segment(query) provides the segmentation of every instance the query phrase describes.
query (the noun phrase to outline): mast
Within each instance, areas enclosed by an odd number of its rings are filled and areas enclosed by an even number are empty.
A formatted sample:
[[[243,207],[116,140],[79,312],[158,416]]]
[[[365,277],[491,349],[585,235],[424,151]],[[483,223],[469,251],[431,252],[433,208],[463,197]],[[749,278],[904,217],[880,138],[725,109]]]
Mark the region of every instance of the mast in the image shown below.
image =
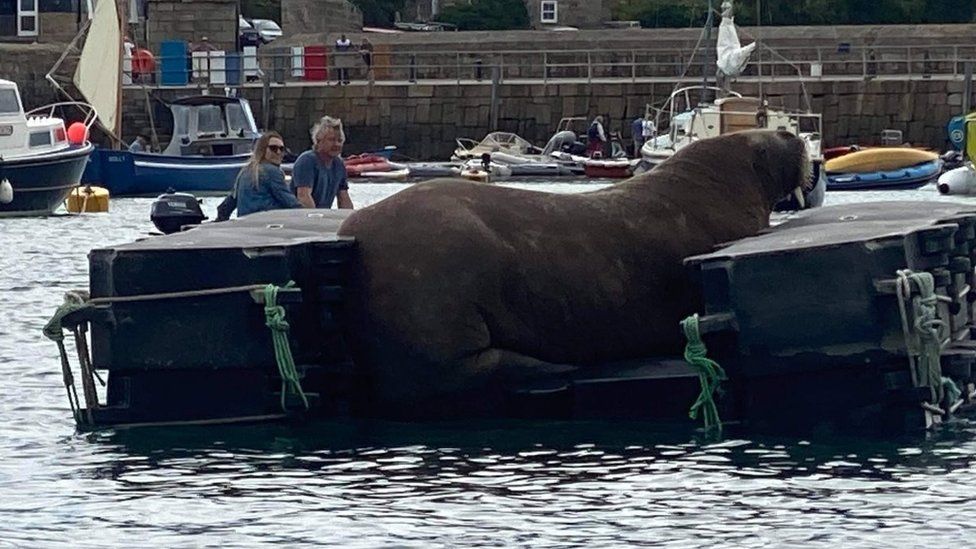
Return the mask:
[[[702,91],[700,100],[702,103],[707,102],[708,79],[709,63],[709,49],[714,47],[711,43],[711,33],[713,22],[713,9],[712,0],[708,0],[708,7],[705,32],[705,51],[703,65],[703,78]]]

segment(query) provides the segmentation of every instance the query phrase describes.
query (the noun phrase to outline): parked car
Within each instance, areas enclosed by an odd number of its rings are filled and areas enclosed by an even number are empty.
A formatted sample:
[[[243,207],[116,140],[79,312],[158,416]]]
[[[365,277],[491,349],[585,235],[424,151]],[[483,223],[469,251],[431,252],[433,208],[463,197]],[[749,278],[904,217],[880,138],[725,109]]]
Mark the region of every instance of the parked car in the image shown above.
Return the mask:
[[[239,49],[249,46],[259,46],[266,43],[263,39],[259,30],[255,28],[252,24],[242,17],[239,20]]]
[[[258,19],[252,19],[250,22],[253,27],[259,32],[262,42],[266,44],[282,36],[283,33],[281,28],[274,20]]]

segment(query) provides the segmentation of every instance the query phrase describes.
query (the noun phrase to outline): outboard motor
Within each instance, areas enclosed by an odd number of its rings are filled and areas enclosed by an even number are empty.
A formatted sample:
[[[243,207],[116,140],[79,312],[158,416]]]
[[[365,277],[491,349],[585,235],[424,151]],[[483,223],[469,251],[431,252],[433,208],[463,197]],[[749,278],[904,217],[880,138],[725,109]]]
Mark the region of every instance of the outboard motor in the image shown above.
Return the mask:
[[[169,234],[180,231],[186,226],[197,225],[207,218],[203,212],[198,199],[192,194],[171,191],[159,196],[152,204],[150,217],[152,222],[158,230],[165,234]]]

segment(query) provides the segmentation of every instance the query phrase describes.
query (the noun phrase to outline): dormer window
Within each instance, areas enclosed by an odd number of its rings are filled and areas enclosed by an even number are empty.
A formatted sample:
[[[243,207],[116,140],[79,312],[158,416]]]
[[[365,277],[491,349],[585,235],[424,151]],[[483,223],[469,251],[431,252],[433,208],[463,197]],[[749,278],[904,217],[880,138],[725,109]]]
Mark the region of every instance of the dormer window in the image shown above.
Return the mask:
[[[554,0],[545,0],[541,2],[541,15],[540,19],[542,23],[557,23],[558,19],[558,2]]]

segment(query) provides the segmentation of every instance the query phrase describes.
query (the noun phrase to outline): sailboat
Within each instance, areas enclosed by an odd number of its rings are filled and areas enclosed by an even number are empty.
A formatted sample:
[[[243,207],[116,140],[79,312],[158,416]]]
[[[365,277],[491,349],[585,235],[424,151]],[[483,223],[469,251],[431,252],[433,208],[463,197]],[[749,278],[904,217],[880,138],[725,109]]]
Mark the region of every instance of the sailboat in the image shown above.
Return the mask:
[[[169,191],[207,193],[223,193],[231,189],[238,173],[248,160],[254,143],[260,135],[250,106],[246,99],[216,95],[197,95],[176,100],[168,104],[173,116],[173,128],[171,142],[159,152],[134,152],[109,148],[96,148],[82,176],[82,182],[107,188],[113,196],[153,196]],[[123,63],[123,41],[122,22],[114,0],[98,0],[91,19],[72,44],[85,38],[78,66],[71,80],[77,90],[97,108],[99,124],[116,144],[121,144],[121,110]],[[48,73],[48,79],[66,94],[58,79],[57,72],[65,57]]]
[[[823,202],[827,183],[823,168],[822,139],[822,118],[820,114],[772,108],[763,98],[747,97],[724,87],[701,85],[681,87],[673,91],[658,113],[656,127],[668,126],[667,132],[648,140],[641,148],[642,161],[639,170],[649,170],[669,158],[680,148],[698,140],[734,132],[752,129],[773,129],[789,131],[804,140],[813,168],[810,189],[803,194],[777,204],[777,210],[794,210],[820,206]],[[716,61],[719,73],[728,79],[741,75],[757,43],[741,46],[734,24],[733,7],[731,0],[722,3],[722,15],[717,42]],[[692,97],[697,95],[701,100],[708,93],[719,98],[692,106]]]

